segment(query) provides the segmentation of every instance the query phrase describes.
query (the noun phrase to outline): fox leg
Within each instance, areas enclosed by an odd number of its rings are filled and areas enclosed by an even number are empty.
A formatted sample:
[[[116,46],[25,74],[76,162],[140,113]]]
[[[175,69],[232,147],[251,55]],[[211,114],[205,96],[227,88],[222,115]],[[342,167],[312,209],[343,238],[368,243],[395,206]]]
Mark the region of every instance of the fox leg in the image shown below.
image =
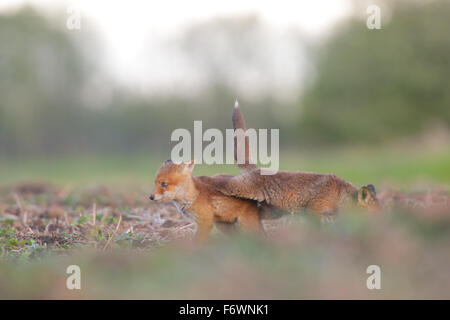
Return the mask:
[[[226,195],[240,198],[244,198],[259,201],[257,202],[262,202],[267,200],[265,197],[264,192],[259,188],[255,187],[255,184],[251,180],[251,174],[245,173],[238,176],[217,177],[214,182],[214,188],[222,193]]]
[[[258,233],[265,234],[264,229],[264,228],[260,219],[260,215],[257,209],[255,210],[248,210],[246,211],[238,217],[238,222],[241,229],[246,232],[253,233]]]
[[[205,216],[199,216],[197,219],[197,230],[193,240],[194,240],[194,242],[200,243],[204,242],[208,239],[214,223],[213,221],[213,217],[209,215]]]
[[[233,222],[215,221],[215,226],[223,233],[228,235],[234,233],[236,230],[236,224],[237,223]]]

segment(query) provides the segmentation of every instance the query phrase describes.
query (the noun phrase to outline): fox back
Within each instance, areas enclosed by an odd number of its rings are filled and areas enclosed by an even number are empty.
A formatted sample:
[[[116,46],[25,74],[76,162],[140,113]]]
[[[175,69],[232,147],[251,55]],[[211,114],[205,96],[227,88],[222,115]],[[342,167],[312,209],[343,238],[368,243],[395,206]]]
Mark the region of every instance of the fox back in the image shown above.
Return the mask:
[[[280,171],[273,175],[262,175],[256,165],[251,163],[248,139],[244,139],[245,155],[244,164],[237,164],[242,173],[238,176],[223,179],[216,184],[218,190],[228,195],[255,200],[259,202],[285,211],[296,212],[306,209],[318,214],[333,214],[346,203],[355,203],[372,211],[377,211],[380,207],[374,187],[370,185],[359,189],[352,184],[332,174],[324,174],[304,172],[294,172]],[[246,124],[238,103],[236,102],[233,112],[233,126],[237,134],[246,130]],[[235,160],[236,158],[236,142],[235,144]]]

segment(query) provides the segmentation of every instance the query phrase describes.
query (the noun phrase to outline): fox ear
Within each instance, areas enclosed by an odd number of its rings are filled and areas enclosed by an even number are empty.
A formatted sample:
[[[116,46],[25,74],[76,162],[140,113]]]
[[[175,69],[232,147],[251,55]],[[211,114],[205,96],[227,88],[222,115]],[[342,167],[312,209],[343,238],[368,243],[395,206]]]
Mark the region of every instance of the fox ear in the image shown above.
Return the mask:
[[[373,185],[367,185],[369,186],[364,186],[359,190],[358,195],[358,201],[364,203],[369,203],[370,200],[376,198],[376,194],[375,189]]]
[[[358,192],[358,204],[372,212],[379,212],[382,208],[377,198],[374,186],[372,185],[366,185],[368,186],[363,186]]]
[[[186,171],[190,173],[192,172],[195,166],[195,160],[193,159],[190,161],[186,162],[182,164],[181,164],[180,168],[182,171]]]
[[[370,190],[371,193],[375,196],[376,196],[376,192],[375,187],[371,184],[367,185],[366,188]]]

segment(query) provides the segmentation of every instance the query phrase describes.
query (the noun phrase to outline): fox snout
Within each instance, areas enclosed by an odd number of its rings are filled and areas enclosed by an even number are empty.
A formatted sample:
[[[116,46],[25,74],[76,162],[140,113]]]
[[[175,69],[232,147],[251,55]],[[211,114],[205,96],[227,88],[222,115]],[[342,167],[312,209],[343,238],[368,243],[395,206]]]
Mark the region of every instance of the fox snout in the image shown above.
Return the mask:
[[[155,180],[155,185],[153,190],[149,197],[150,200],[155,201],[172,201],[178,199],[185,192],[186,184],[192,179],[191,174],[194,167],[194,161],[186,163],[178,164],[173,163],[171,160],[166,160],[157,173]]]
[[[173,191],[169,186],[167,182],[162,182],[156,181],[155,186],[151,192],[150,196],[149,194],[149,199],[156,202],[161,201],[168,201],[173,200],[174,195],[172,191]]]
[[[153,193],[151,195],[150,193],[149,199],[152,201],[158,201],[162,199],[162,195],[161,194],[157,194]]]

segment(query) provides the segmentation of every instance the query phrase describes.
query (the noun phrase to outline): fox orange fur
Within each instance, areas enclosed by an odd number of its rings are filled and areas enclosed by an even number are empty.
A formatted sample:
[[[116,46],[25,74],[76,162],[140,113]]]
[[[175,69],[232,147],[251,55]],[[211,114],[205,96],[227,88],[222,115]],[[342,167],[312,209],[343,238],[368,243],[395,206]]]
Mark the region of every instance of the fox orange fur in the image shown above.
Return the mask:
[[[259,214],[259,209],[256,201],[243,199],[227,196],[216,190],[213,186],[219,179],[225,179],[231,176],[225,175],[218,175],[210,177],[204,176],[193,176],[194,160],[188,163],[176,164],[170,160],[166,160],[157,173],[155,180],[155,186],[153,192],[150,196],[150,199],[156,201],[174,201],[182,212],[191,215],[195,218],[198,225],[195,240],[200,242],[207,239],[214,224],[222,231],[227,232],[237,224],[245,231],[254,232],[259,232],[263,231],[260,223]]]
[[[214,181],[214,187],[225,195],[254,200],[266,207],[273,208],[286,212],[299,212],[305,210],[323,216],[334,216],[340,208],[349,204],[356,204],[371,211],[378,211],[380,207],[373,184],[359,188],[333,174],[324,174],[305,172],[295,172],[279,171],[274,175],[261,175],[260,170],[255,164],[251,163],[248,139],[245,139],[245,162],[238,165],[242,172],[239,176],[223,176]],[[243,133],[246,129],[245,121],[237,102],[233,112],[233,126],[235,130],[241,128]],[[235,141],[235,160],[237,146]]]

